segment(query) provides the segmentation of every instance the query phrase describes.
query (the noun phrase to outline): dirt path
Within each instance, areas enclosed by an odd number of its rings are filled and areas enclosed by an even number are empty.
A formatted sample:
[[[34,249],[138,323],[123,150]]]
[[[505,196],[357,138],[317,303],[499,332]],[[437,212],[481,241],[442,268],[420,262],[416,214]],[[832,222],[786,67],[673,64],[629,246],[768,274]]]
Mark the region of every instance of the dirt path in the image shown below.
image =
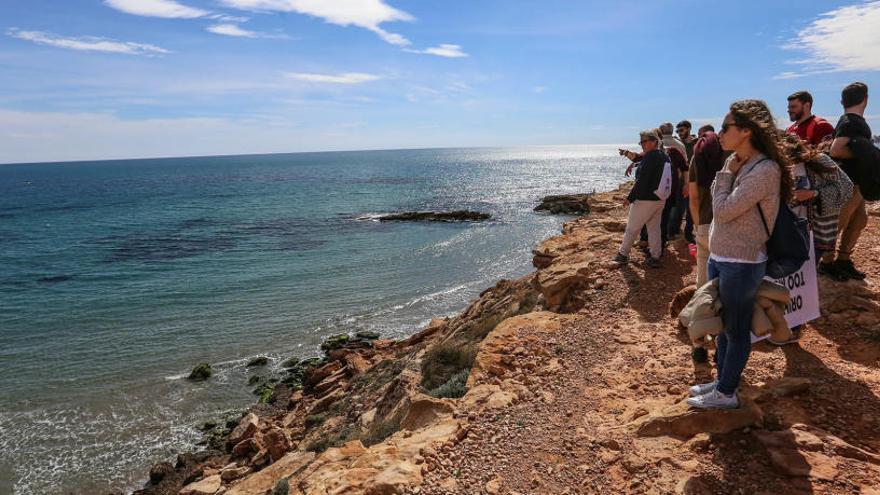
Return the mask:
[[[690,343],[675,327],[667,306],[677,291],[694,281],[683,240],[666,252],[663,269],[646,269],[638,260],[623,269],[602,268],[593,280],[573,288],[568,299],[570,312],[552,337],[536,339],[531,347],[515,349],[504,373],[485,382],[521,384],[528,389],[521,400],[503,410],[471,415],[467,438],[430,458],[424,484],[410,493],[435,494],[507,493],[512,494],[620,493],[855,493],[876,494],[880,488],[880,336],[877,282],[880,276],[880,227],[877,216],[872,216],[855,263],[869,273],[868,283],[834,283],[822,279],[823,318],[806,326],[800,343],[779,348],[765,342],[755,345],[744,379],[747,388],[758,390],[781,379],[809,379],[806,389],[789,394],[782,385],[758,402],[764,417],[756,424],[714,434],[644,436],[634,430],[643,420],[682,413],[674,407],[685,398],[688,385],[706,380],[711,370],[690,360]],[[594,214],[567,226],[569,246],[546,270],[590,260],[599,265],[611,258],[620,242],[619,225],[598,220]],[[519,324],[514,342],[526,342],[537,327]],[[623,209],[613,209],[601,215],[622,221]],[[721,426],[731,418],[719,417],[709,421]]]

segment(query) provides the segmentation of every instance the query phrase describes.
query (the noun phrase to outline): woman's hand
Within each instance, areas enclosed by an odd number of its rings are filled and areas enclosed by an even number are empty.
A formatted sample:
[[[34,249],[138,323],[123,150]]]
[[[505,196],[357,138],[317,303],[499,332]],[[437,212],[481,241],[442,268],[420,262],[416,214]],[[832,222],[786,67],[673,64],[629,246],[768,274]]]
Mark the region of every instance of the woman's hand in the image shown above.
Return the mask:
[[[741,158],[738,154],[734,154],[732,158],[728,161],[727,166],[728,170],[733,173],[736,174],[749,159],[750,158],[743,157]]]

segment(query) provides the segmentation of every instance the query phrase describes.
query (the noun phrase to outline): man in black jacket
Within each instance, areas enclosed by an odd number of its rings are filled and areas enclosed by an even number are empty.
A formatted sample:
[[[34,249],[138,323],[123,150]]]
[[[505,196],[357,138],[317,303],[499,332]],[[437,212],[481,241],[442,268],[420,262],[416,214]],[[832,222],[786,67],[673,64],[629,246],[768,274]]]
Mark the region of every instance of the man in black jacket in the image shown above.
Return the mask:
[[[851,256],[861,234],[867,224],[867,215],[865,201],[859,187],[860,178],[857,172],[858,161],[849,148],[849,141],[854,138],[871,139],[871,130],[863,116],[868,102],[868,87],[863,83],[857,82],[849,85],[843,89],[841,103],[845,112],[837,124],[830,152],[831,156],[839,161],[843,171],[852,178],[855,186],[853,196],[841,211],[839,221],[840,236],[836,261],[829,266],[820,265],[820,272],[831,272],[846,278],[861,280],[865,278],[865,274],[854,267]]]
[[[671,167],[668,156],[659,149],[659,137],[655,131],[648,130],[640,132],[640,142],[643,152],[636,181],[626,200],[630,206],[629,215],[622,245],[614,260],[619,266],[629,262],[628,254],[643,225],[647,227],[650,252],[647,265],[653,268],[659,267],[662,247],[661,240],[661,217],[665,200],[671,192],[671,175],[664,176],[664,168]],[[657,196],[658,191],[665,194],[664,198]]]

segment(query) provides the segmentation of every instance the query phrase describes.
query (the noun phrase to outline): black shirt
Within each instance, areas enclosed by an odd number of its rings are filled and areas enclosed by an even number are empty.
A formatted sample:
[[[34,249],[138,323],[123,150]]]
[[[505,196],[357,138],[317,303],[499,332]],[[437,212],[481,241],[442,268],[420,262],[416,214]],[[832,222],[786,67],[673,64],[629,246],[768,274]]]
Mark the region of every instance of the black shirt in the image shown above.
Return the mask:
[[[836,126],[834,136],[835,138],[842,137],[852,138],[859,137],[871,140],[872,136],[871,130],[865,119],[860,115],[852,113],[847,113],[841,116]],[[855,168],[859,161],[855,159],[840,159],[841,167],[846,174],[852,177],[855,172]]]

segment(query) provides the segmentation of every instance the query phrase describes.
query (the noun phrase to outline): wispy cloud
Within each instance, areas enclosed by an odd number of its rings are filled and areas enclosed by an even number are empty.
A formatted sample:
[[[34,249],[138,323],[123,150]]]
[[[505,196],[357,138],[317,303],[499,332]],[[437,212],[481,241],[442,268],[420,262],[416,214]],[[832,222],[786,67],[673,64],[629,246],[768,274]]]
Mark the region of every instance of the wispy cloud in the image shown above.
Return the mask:
[[[258,32],[245,29],[236,24],[226,23],[222,23],[209,26],[205,30],[216,34],[235,37],[256,38],[287,38],[287,36],[280,34],[275,34]]]
[[[155,45],[121,41],[91,36],[75,37],[63,37],[50,33],[38,31],[29,31],[12,28],[7,31],[7,35],[23,40],[39,44],[74,50],[103,52],[136,55],[154,55],[170,53],[170,51]]]
[[[423,50],[409,49],[405,49],[405,51],[412,53],[435,55],[436,56],[451,58],[455,58],[468,57],[468,53],[463,52],[461,45],[451,44],[440,44],[439,46],[427,48]]]
[[[532,88],[532,91],[539,94],[543,93],[548,89],[547,86],[540,85],[542,86],[536,86]]]
[[[808,74],[792,71],[786,71],[773,76],[773,80],[783,80],[794,79],[806,76]]]
[[[130,14],[150,17],[171,18],[196,18],[208,16],[209,12],[204,10],[187,6],[173,0],[105,0],[105,4],[113,9]]]
[[[294,12],[319,18],[329,23],[342,26],[352,25],[372,31],[385,41],[391,44],[399,46],[407,46],[411,44],[409,40],[399,34],[389,32],[380,27],[383,23],[399,21],[411,21],[415,18],[407,13],[390,6],[382,0],[348,0],[344,1],[310,0],[219,0],[226,6],[246,11],[263,12]]]
[[[285,77],[296,80],[314,83],[343,84],[358,84],[378,80],[382,78],[376,75],[365,73],[347,72],[349,73],[335,74],[299,73],[285,73]]]
[[[803,59],[793,62],[804,67],[802,72],[787,71],[777,75],[773,79],[790,79],[807,75],[820,73],[850,71],[873,71],[880,70],[880,32],[877,28],[880,23],[880,1],[871,1],[866,3],[839,8],[822,14],[807,27],[799,31],[795,39],[786,44],[784,48],[803,52],[807,55]]]

